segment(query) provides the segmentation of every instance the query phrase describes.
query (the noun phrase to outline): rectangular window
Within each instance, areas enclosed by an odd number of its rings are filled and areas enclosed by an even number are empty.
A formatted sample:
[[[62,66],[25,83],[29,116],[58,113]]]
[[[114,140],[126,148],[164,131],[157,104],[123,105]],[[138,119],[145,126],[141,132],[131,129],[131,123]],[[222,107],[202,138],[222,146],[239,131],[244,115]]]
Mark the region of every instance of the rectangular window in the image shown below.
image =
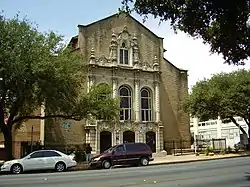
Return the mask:
[[[129,63],[129,59],[128,50],[126,49],[120,49],[120,64],[128,65]]]
[[[143,122],[148,121],[152,121],[152,118],[151,109],[141,109],[141,117],[142,121],[145,121]]]

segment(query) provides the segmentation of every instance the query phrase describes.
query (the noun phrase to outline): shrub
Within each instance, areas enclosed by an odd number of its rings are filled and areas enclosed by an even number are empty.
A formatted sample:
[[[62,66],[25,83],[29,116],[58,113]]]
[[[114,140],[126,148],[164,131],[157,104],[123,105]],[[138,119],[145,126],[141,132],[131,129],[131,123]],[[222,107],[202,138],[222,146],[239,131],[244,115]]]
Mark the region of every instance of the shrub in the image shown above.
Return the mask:
[[[211,146],[207,146],[205,150],[205,155],[208,156],[210,152],[211,153],[214,153],[214,151],[212,147]]]

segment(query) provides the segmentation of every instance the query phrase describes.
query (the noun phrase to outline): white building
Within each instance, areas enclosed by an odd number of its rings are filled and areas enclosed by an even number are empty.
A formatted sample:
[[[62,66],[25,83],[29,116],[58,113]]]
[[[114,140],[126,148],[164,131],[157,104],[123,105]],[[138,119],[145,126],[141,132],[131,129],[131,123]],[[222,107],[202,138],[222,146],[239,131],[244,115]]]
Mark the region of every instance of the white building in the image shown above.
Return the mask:
[[[201,135],[199,136],[203,139],[214,139],[225,138],[226,140],[227,148],[229,145],[232,149],[236,143],[240,142],[240,134],[243,134],[237,126],[232,122],[227,123],[223,123],[219,118],[216,120],[212,120],[200,122],[197,118],[191,118],[190,123],[190,129],[192,136],[197,135]],[[248,133],[248,127],[243,118],[239,117],[235,117],[235,119],[240,126]]]

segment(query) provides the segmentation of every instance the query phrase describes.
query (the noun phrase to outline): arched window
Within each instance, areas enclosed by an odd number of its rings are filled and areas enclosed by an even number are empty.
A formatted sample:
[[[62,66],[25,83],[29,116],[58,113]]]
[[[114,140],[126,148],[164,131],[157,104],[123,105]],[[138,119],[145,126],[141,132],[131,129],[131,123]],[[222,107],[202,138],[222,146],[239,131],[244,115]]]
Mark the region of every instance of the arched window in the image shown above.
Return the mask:
[[[131,118],[131,90],[126,86],[121,86],[119,90],[120,102],[120,109],[121,107],[120,116],[120,120],[130,120]]]
[[[128,65],[129,63],[129,52],[125,42],[122,42],[121,46],[120,47],[120,59],[119,63],[123,65]]]
[[[151,95],[149,90],[145,88],[144,87],[141,91],[141,120],[144,121],[152,121],[152,100]]]

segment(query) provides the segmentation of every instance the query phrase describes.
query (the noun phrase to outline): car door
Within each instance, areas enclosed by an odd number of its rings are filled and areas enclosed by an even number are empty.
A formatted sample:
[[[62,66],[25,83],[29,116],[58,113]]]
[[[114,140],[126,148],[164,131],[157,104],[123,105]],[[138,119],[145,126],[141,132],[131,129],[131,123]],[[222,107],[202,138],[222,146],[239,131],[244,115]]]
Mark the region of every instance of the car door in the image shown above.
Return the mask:
[[[124,161],[126,153],[125,147],[124,145],[120,145],[118,146],[117,146],[113,152],[112,159],[114,165],[123,165],[124,163]]]
[[[23,162],[24,170],[40,170],[44,169],[44,156],[43,151],[36,151],[32,153],[23,159]]]
[[[124,145],[126,145],[126,157],[124,161],[125,162],[127,163],[125,164],[134,164],[138,163],[139,159],[140,159],[138,147],[136,143],[129,143]]]
[[[48,150],[49,151],[44,151],[44,165],[45,169],[54,169],[55,167],[56,162],[59,158],[63,157],[61,155],[54,151]]]

